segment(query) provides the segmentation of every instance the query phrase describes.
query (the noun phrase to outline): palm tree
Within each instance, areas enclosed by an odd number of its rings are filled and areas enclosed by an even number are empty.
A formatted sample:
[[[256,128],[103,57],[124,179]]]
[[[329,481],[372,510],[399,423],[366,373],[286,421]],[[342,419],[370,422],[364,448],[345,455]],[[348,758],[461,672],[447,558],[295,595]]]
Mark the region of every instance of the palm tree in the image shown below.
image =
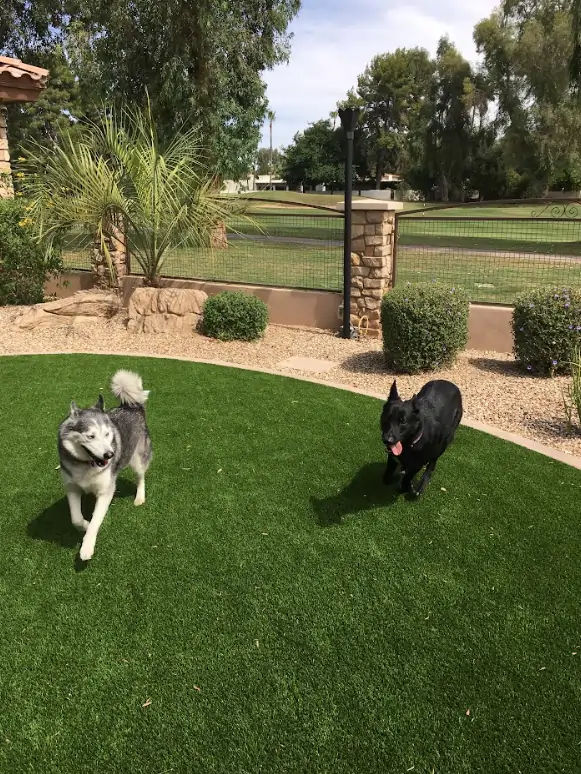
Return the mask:
[[[213,231],[241,206],[239,202],[226,200],[219,196],[214,176],[209,172],[195,130],[185,130],[176,134],[165,147],[161,146],[149,104],[143,111],[125,109],[119,112],[108,111],[100,124],[91,124],[81,138],[68,136],[49,154],[39,146],[28,154],[27,194],[31,202],[31,216],[36,226],[38,237],[48,251],[83,226],[94,236],[97,249],[106,260],[114,284],[120,268],[115,266],[115,245],[124,241],[128,253],[135,258],[144,274],[145,284],[158,285],[168,249],[186,246],[196,248],[211,247]]]
[[[270,184],[269,186],[272,191],[273,164],[273,123],[275,119],[275,112],[271,110],[268,110],[267,117],[269,121],[270,137],[270,151],[269,170]]]
[[[581,0],[571,0],[572,34],[573,32],[573,51],[569,65],[569,69],[571,82],[575,91],[579,92],[581,89]]]

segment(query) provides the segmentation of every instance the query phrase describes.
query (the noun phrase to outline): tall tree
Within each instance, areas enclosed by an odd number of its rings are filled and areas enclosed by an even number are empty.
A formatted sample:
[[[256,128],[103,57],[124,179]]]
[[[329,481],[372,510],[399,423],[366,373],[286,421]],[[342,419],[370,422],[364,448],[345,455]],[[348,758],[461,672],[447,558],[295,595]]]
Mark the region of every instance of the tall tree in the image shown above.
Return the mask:
[[[61,41],[84,99],[93,104],[104,102],[143,105],[148,93],[161,136],[168,137],[184,124],[196,123],[218,174],[237,178],[251,167],[260,136],[260,127],[267,109],[263,72],[288,58],[290,39],[286,28],[300,7],[300,0],[210,0],[167,0],[160,4],[147,0],[38,0],[3,0],[8,10],[0,24],[0,49],[14,54],[51,49],[56,41]]]
[[[336,186],[342,182],[344,177],[344,155],[342,145],[342,129],[334,128],[330,120],[320,120],[309,126],[305,131],[296,134],[292,143],[285,151],[281,170],[285,180],[291,185],[300,185],[315,186],[319,184],[326,184],[331,187]]]
[[[499,9],[475,28],[475,41],[483,56],[487,75],[493,86],[498,106],[498,119],[502,125],[507,162],[525,180],[527,193],[533,195],[542,194],[557,181],[568,178],[581,185],[581,115],[570,70],[575,45],[573,16],[571,0],[504,0]]]
[[[407,151],[409,134],[415,130],[425,101],[428,96],[434,65],[425,49],[409,49],[398,49],[394,52],[376,56],[358,79],[357,88],[348,94],[347,103],[363,107],[362,148],[367,160],[367,166],[373,169],[376,187],[380,188],[382,176],[387,172],[402,173],[408,161]]]
[[[270,148],[265,147],[258,149],[255,168],[258,175],[269,175],[271,167],[271,152]],[[280,150],[276,148],[273,148],[272,153],[272,163],[273,177],[276,178],[280,173],[282,158],[282,154]]]
[[[471,134],[476,111],[475,90],[471,66],[460,54],[446,37],[439,41],[436,59],[436,72],[432,87],[430,103],[431,115],[426,134],[426,162],[433,175],[439,190],[439,198],[444,201],[448,201],[450,197],[463,199],[465,194],[465,180],[471,149]]]

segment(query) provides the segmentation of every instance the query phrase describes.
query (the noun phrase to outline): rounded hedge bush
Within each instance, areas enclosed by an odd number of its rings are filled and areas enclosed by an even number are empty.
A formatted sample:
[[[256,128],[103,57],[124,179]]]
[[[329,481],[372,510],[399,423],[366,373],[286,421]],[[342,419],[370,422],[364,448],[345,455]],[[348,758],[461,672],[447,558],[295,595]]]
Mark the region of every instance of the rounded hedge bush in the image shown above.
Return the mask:
[[[0,199],[0,305],[25,305],[38,303],[44,301],[44,285],[48,278],[59,273],[62,269],[62,263],[57,254],[46,256],[43,250],[33,238],[30,219],[25,204],[17,199]]]
[[[262,336],[268,323],[268,308],[265,302],[254,296],[239,292],[225,291],[207,299],[204,305],[204,330],[208,336],[225,341],[235,340],[252,341]]]
[[[434,282],[430,283],[407,284],[398,286],[384,295],[381,308],[384,352],[387,366],[401,373],[416,373],[450,365],[455,361],[457,354],[466,346],[468,334],[469,296],[462,288]]]
[[[512,320],[514,344],[514,352],[516,359],[523,367],[532,372],[544,375],[550,375],[558,373],[570,373],[575,350],[581,343],[581,289],[549,287],[520,294],[515,303]]]

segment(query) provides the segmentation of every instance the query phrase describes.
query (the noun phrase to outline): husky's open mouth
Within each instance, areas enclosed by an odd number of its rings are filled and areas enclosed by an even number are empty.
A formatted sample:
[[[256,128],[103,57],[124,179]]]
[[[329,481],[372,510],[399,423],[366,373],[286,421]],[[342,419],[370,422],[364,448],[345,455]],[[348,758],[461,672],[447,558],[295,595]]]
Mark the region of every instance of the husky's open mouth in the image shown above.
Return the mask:
[[[92,453],[90,449],[83,445],[83,448],[91,458],[91,464],[103,468],[107,466],[109,462],[109,458],[104,458],[106,457],[101,458]]]

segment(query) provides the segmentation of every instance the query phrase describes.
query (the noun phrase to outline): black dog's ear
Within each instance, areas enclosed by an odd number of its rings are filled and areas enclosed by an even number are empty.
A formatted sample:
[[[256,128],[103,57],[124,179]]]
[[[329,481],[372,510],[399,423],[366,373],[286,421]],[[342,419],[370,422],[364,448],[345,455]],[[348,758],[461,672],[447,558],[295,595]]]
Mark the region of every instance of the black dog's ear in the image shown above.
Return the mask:
[[[97,402],[95,405],[95,409],[96,409],[102,412],[104,411],[104,398],[102,393],[100,393]]]
[[[73,400],[70,405],[70,417],[74,418],[75,417],[76,417],[79,412],[79,410],[77,404]]]
[[[388,397],[387,402],[391,402],[399,400],[399,396],[396,383],[396,380],[394,380]]]

